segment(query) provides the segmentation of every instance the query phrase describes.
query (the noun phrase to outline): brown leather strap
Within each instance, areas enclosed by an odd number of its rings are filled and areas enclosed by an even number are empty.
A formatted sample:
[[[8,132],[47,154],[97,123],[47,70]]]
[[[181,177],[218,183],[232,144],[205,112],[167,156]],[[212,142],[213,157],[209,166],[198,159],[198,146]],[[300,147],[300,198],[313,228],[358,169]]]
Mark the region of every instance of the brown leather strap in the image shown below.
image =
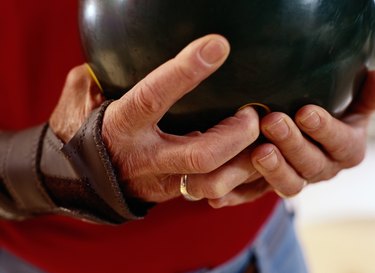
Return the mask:
[[[112,208],[120,215],[128,219],[137,219],[129,210],[125,201],[108,155],[101,137],[101,125],[106,104],[104,104],[101,108],[97,109],[87,120],[70,142],[62,148],[62,151],[71,163],[76,172],[79,173],[82,178],[88,181],[95,192]]]
[[[12,197],[11,196],[9,192],[6,188],[3,180],[1,178],[0,181],[0,218],[2,218],[12,220],[22,220],[28,217],[28,214],[21,211],[17,208]]]
[[[44,213],[58,213],[96,222],[116,224],[143,217],[149,207],[148,203],[132,199],[128,199],[130,203],[136,206],[135,210],[130,210],[101,137],[101,129],[104,112],[110,102],[105,102],[101,107],[94,111],[71,140],[66,144],[56,137],[48,125],[39,126],[31,129],[15,133],[0,133],[0,216],[13,219],[22,219],[28,216]]]
[[[101,137],[101,129],[104,112],[110,101],[103,104],[100,108],[96,109],[81,127],[74,137],[65,146],[54,134],[49,128],[47,131],[42,152],[41,165],[41,171],[44,177],[44,182],[50,193],[56,203],[74,216],[83,216],[87,219],[95,221],[115,223],[120,223],[129,220],[139,219],[145,215],[146,211],[130,211],[126,202],[116,175]],[[145,204],[140,204],[141,208]]]
[[[3,177],[7,154],[8,147],[9,145],[9,141],[13,134],[8,132],[0,132],[0,218],[9,219],[21,219],[25,218],[21,216],[16,207],[13,199],[5,185]]]
[[[37,149],[40,147],[39,143],[47,127],[43,125],[26,130],[12,135],[9,139],[3,162],[3,179],[6,186],[13,199],[16,203],[19,209],[25,211],[42,212],[50,210],[54,207],[52,200],[50,199],[42,186],[38,171],[39,157],[40,151]]]

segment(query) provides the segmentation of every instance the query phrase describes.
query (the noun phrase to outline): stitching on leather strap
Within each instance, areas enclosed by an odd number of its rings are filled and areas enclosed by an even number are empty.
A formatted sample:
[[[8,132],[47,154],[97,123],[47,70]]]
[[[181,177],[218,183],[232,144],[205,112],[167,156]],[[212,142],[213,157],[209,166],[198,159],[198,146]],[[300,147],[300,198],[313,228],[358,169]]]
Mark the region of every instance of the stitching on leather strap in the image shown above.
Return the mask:
[[[101,107],[95,110],[91,116],[87,119],[85,123],[69,143],[68,143],[62,148],[62,152],[68,157],[77,174],[88,181],[93,189],[99,197],[107,203],[114,211],[125,219],[139,219],[139,217],[135,216],[129,209],[122,193],[104,144],[101,138],[101,128],[104,111],[111,101],[107,101],[101,105]]]
[[[119,186],[117,177],[114,171],[108,154],[102,139],[101,132],[103,118],[104,112],[107,107],[111,101],[109,101],[104,104],[96,117],[94,124],[93,133],[93,137],[98,154],[100,158],[109,181],[116,199],[118,208],[120,209],[121,215],[128,217],[130,216],[133,220],[138,218],[128,209],[128,207],[125,202],[123,194]]]

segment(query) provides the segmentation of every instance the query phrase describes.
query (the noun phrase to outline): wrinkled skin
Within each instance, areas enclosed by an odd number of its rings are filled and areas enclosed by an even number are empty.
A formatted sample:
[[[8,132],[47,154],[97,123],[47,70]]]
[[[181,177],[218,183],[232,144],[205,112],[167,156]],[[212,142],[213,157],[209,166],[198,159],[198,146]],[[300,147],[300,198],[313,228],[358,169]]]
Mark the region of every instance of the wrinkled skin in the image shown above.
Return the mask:
[[[206,198],[211,206],[216,208],[236,205],[254,200],[269,190],[276,190],[281,196],[291,196],[300,192],[306,180],[310,183],[331,179],[342,169],[353,167],[362,161],[365,153],[366,135],[369,119],[375,107],[375,73],[369,73],[362,97],[346,116],[340,121],[334,118],[322,108],[312,105],[308,105],[299,110],[294,120],[282,113],[274,112],[267,115],[260,120],[256,111],[250,107],[246,107],[205,132],[193,132],[184,136],[173,135],[165,133],[158,128],[157,123],[166,112],[174,103],[220,67],[228,56],[230,49],[228,42],[222,37],[217,35],[208,35],[191,43],[175,57],[152,72],[118,100],[113,102],[106,110],[103,122],[102,135],[114,166],[117,170],[122,183],[126,183],[127,193],[146,201],[161,202],[180,196],[179,187],[181,174],[189,174],[188,190],[191,195],[198,198]],[[83,64],[69,73],[59,102],[50,119],[51,128],[65,142],[69,141],[87,116],[105,100]],[[264,144],[252,145],[262,132],[269,142]]]

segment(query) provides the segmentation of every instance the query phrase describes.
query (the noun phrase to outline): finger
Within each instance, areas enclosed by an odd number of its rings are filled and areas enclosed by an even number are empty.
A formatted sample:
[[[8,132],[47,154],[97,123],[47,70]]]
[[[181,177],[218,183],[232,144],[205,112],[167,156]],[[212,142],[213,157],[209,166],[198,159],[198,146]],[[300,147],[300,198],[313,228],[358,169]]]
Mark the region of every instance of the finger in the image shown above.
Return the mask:
[[[121,105],[120,110],[126,118],[134,125],[140,126],[152,123],[156,124],[169,108],[179,99],[184,95],[191,90],[221,66],[229,54],[229,45],[226,39],[218,35],[208,35],[193,42],[185,48],[173,59],[167,62],[152,72],[141,81],[125,95],[120,99],[119,104]],[[133,121],[137,121],[135,125]]]
[[[100,106],[104,99],[100,91],[90,76],[85,65],[81,65],[72,69],[67,76],[61,96],[57,105],[49,120],[50,125],[56,135],[66,142],[70,140],[83,123],[85,119],[89,116],[94,109]]]
[[[217,199],[226,195],[239,185],[244,183],[248,183],[256,180],[260,178],[259,174],[251,164],[250,155],[249,151],[245,150],[233,159],[217,169],[207,174],[201,174],[189,175],[189,193],[193,196],[199,198]]]
[[[254,201],[262,196],[267,192],[268,192],[272,189],[268,183],[263,179],[259,179],[252,183],[242,184],[237,187],[224,196],[220,198],[216,199],[209,199],[208,202],[211,207],[215,208],[219,208],[231,206],[235,206],[246,203]]]
[[[278,147],[283,156],[292,167],[303,177],[312,182],[324,179],[329,175],[326,172],[337,170],[333,161],[318,147],[304,137],[299,129],[291,119],[291,118],[284,114],[275,112],[268,115],[261,120],[261,128],[263,133],[272,143]]]
[[[175,136],[161,133],[161,136],[164,141],[159,149],[154,153],[155,158],[152,162],[168,162],[162,166],[154,165],[154,171],[165,173],[172,173],[201,174],[210,173],[236,156],[256,140],[259,135],[259,119],[255,110],[250,107],[246,107],[231,117],[224,120],[212,128],[201,134],[196,134],[188,136]]]
[[[263,144],[256,147],[252,153],[252,163],[255,168],[264,178],[280,195],[287,196],[293,196],[300,192],[306,184],[306,180],[299,175],[285,160],[275,145],[266,143],[268,144]]]
[[[311,105],[308,105],[299,110],[296,116],[296,122],[299,128],[317,142],[320,143],[331,158],[339,163],[344,167],[351,167],[356,165],[363,160],[365,149],[364,147],[365,143],[357,140],[363,138],[365,133],[365,129],[356,130],[352,126],[334,118],[325,110],[319,107]]]

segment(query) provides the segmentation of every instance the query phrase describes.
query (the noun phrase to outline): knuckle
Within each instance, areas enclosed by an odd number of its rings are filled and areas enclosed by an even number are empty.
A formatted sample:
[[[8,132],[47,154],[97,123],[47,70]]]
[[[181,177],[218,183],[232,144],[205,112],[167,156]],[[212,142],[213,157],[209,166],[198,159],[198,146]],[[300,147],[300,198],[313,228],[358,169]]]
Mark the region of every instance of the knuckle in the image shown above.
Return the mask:
[[[135,126],[136,119],[130,119],[127,114],[124,115],[118,106],[117,107],[118,101],[114,101],[107,107],[105,117],[104,115],[103,122],[103,127],[102,132],[108,132],[108,136],[113,136],[122,135],[125,133],[131,132],[132,127],[133,128],[137,128]]]
[[[195,70],[187,66],[183,66],[178,64],[176,64],[173,66],[174,74],[179,80],[186,83],[194,83],[196,80],[198,76],[198,71]]]
[[[163,106],[163,99],[159,92],[158,91],[159,89],[154,85],[156,84],[152,85],[147,81],[145,80],[140,87],[140,89],[135,92],[134,91],[134,96],[135,104],[139,111],[150,114],[158,113],[162,108]]]
[[[352,154],[348,154],[346,158],[342,161],[341,162],[344,168],[349,168],[354,167],[358,165],[364,160],[365,156],[365,151],[363,150],[360,152],[359,152]]]
[[[214,158],[212,154],[208,149],[203,149],[191,148],[186,157],[186,165],[193,171],[199,173],[208,173],[214,170],[216,165],[215,162]]]
[[[73,89],[81,88],[83,84],[86,84],[89,78],[90,78],[84,65],[83,65],[72,68],[69,72],[68,72],[65,83],[66,86]]]
[[[333,167],[328,171],[325,171],[323,172],[313,180],[311,181],[315,182],[324,181],[328,181],[337,175],[342,169],[342,167],[338,165],[340,164],[335,163]]]
[[[203,185],[202,191],[204,196],[209,199],[216,199],[220,198],[224,196],[226,192],[224,186],[220,183],[214,182],[216,183],[208,183]]]
[[[239,188],[243,187],[245,190],[246,188],[248,189],[244,192],[244,197],[243,195],[244,200],[249,201],[253,201],[257,199],[261,196],[271,188],[264,178],[259,179],[259,180],[252,182],[250,188],[248,188],[249,187],[248,185],[244,184],[245,185],[240,185]]]
[[[342,162],[351,161],[351,157],[355,155],[353,154],[351,148],[347,145],[337,145],[335,146],[334,146],[330,149],[327,151],[334,157],[332,158],[337,158],[338,161]]]
[[[288,141],[287,146],[287,152],[284,154],[289,155],[296,155],[305,153],[306,148],[306,144],[305,142],[300,140],[301,139],[292,139]]]
[[[312,161],[304,166],[308,166],[308,168],[307,168],[301,172],[301,176],[308,180],[308,181],[312,181],[316,178],[320,176],[324,173],[325,167],[325,163],[324,165],[323,161],[318,160],[314,161]]]
[[[338,156],[340,158],[344,158],[348,156],[348,153],[350,150],[347,145],[339,145],[339,144],[331,147],[328,151],[330,153],[335,156]]]

